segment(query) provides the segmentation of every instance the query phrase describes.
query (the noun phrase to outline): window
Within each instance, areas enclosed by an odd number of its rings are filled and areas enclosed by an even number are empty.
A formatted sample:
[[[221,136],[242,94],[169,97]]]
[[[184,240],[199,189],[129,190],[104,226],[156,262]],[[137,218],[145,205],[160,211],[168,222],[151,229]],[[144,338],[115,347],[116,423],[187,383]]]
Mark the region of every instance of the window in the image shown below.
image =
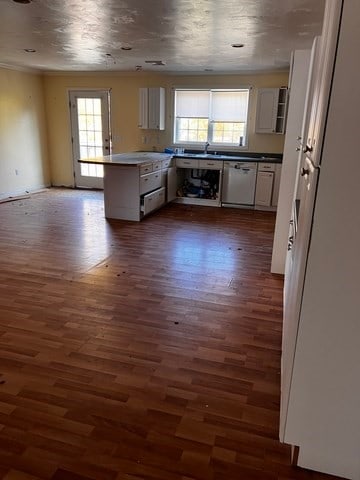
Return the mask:
[[[205,143],[208,142],[214,145],[243,146],[246,142],[248,107],[249,99],[249,89],[225,89],[207,90],[201,89],[197,90],[175,89],[175,104],[174,143],[189,144]]]

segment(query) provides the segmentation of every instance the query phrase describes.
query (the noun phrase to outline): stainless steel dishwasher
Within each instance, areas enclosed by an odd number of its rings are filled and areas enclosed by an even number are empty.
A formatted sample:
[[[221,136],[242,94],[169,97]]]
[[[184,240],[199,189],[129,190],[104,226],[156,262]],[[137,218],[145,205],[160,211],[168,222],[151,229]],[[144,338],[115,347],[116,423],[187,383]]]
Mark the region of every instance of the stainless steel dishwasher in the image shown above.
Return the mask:
[[[257,168],[257,162],[229,162],[224,162],[223,186],[222,191],[222,206],[250,206],[254,205]]]

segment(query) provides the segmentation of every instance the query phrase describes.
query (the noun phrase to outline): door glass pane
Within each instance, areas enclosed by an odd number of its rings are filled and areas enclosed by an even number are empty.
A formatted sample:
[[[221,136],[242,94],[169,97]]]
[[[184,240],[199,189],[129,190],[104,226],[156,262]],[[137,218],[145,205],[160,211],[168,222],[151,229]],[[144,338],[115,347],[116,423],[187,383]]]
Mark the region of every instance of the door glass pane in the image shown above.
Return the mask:
[[[102,130],[102,122],[101,117],[100,115],[96,115],[92,118],[94,118],[94,129],[101,132]]]
[[[100,98],[77,98],[78,125],[79,131],[79,136],[80,158],[83,159],[103,155],[103,145],[102,116],[102,107]],[[93,177],[103,177],[103,167],[96,165],[89,165],[81,164],[81,175]]]
[[[81,175],[85,176],[89,176],[89,165],[87,164],[80,164],[80,167]]]
[[[101,101],[102,100],[94,98],[96,99],[93,99],[93,113],[96,115],[101,115]]]

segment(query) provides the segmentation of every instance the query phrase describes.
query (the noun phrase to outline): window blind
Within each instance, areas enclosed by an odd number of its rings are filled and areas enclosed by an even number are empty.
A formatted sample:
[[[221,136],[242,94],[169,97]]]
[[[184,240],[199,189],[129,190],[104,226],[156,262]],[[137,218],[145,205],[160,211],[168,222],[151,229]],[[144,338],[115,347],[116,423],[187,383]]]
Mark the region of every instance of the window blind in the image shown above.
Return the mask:
[[[200,90],[196,91],[176,90],[176,96],[175,103],[176,107],[175,116],[177,117],[194,118],[209,118],[209,107],[210,91],[202,91]]]
[[[211,120],[217,122],[246,122],[247,118],[248,102],[248,91],[212,91],[211,108]]]

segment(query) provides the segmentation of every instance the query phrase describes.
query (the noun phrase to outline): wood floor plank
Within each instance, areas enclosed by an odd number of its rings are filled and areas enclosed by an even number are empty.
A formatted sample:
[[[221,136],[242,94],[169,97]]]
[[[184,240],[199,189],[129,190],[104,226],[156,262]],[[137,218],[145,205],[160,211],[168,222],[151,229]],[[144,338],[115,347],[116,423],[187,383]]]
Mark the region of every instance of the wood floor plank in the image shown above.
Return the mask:
[[[0,204],[0,476],[3,480],[311,480],[336,479],[330,476],[291,467],[289,447],[278,442],[283,278],[269,273],[275,215],[271,212],[178,205],[169,205],[140,222],[108,221],[104,218],[103,192],[50,189],[35,196]]]

